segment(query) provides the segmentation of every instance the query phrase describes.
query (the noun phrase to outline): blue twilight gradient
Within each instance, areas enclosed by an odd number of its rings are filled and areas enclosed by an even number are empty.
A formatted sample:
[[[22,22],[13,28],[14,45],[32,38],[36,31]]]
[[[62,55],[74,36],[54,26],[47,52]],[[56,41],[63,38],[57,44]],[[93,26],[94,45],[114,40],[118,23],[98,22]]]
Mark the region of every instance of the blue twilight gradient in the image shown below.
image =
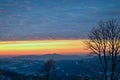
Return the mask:
[[[43,39],[73,39],[86,38],[87,34],[90,30],[91,28],[96,26],[98,21],[101,20],[112,18],[119,18],[120,14],[120,0],[0,0],[0,40],[20,40]]]

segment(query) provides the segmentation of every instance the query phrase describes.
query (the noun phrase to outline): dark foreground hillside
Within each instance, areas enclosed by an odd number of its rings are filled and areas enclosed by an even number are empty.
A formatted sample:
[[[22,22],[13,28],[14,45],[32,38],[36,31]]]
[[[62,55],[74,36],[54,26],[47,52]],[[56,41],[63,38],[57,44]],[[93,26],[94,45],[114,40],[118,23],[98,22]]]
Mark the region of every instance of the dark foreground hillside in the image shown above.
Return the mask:
[[[55,55],[45,55],[43,56],[20,56],[16,57],[2,58],[0,60],[0,80],[102,80],[101,75],[102,77],[102,72],[98,61],[97,58],[93,57],[92,58],[80,56],[75,56],[74,54],[74,59],[70,57],[72,56]],[[50,56],[54,56],[53,57],[53,60],[51,59],[52,57],[48,57]],[[57,59],[54,58],[57,57]],[[41,59],[45,58],[44,59],[44,60]]]

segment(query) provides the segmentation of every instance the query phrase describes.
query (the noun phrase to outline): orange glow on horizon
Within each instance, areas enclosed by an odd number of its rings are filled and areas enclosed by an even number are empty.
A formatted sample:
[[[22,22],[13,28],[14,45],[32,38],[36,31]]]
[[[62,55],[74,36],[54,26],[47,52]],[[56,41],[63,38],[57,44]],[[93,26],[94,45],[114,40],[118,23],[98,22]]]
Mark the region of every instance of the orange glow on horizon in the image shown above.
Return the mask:
[[[76,54],[81,53],[87,53],[89,52],[86,47],[84,43],[85,40],[38,40],[34,41],[1,41],[0,44],[0,55],[36,55],[52,53],[65,54],[69,54],[67,53],[71,54],[74,53]]]

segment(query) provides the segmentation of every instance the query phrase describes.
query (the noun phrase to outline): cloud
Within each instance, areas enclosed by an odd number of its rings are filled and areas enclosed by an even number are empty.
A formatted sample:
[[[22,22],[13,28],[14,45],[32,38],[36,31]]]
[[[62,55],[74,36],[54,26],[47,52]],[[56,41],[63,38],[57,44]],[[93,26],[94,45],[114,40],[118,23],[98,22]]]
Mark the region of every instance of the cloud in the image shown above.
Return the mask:
[[[86,38],[88,33],[90,29],[96,25],[98,21],[103,19],[106,18],[119,16],[120,12],[119,10],[120,4],[119,2],[110,0],[90,0],[92,1],[84,0],[33,0],[26,1],[24,0],[0,0],[0,40],[17,40],[36,39],[73,39]]]

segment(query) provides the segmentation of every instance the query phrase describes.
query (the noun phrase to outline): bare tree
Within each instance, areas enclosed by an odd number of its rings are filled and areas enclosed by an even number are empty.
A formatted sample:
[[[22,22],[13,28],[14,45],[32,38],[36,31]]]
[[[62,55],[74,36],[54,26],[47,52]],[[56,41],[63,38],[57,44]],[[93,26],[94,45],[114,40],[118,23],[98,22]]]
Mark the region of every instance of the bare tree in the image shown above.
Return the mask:
[[[53,60],[49,60],[44,64],[43,69],[45,71],[46,75],[45,76],[46,80],[51,80],[49,79],[51,75],[53,80],[54,77],[54,80],[55,80],[56,76],[56,72],[55,65]]]
[[[91,54],[96,55],[97,55],[102,66],[103,71],[104,75],[104,80],[116,80],[115,72],[120,61],[120,54],[119,56],[120,52],[120,27],[117,22],[116,20],[112,19],[107,21],[102,21],[97,25],[99,26],[93,29],[92,30],[88,36],[89,40],[88,39],[87,44],[90,50],[91,50]]]

